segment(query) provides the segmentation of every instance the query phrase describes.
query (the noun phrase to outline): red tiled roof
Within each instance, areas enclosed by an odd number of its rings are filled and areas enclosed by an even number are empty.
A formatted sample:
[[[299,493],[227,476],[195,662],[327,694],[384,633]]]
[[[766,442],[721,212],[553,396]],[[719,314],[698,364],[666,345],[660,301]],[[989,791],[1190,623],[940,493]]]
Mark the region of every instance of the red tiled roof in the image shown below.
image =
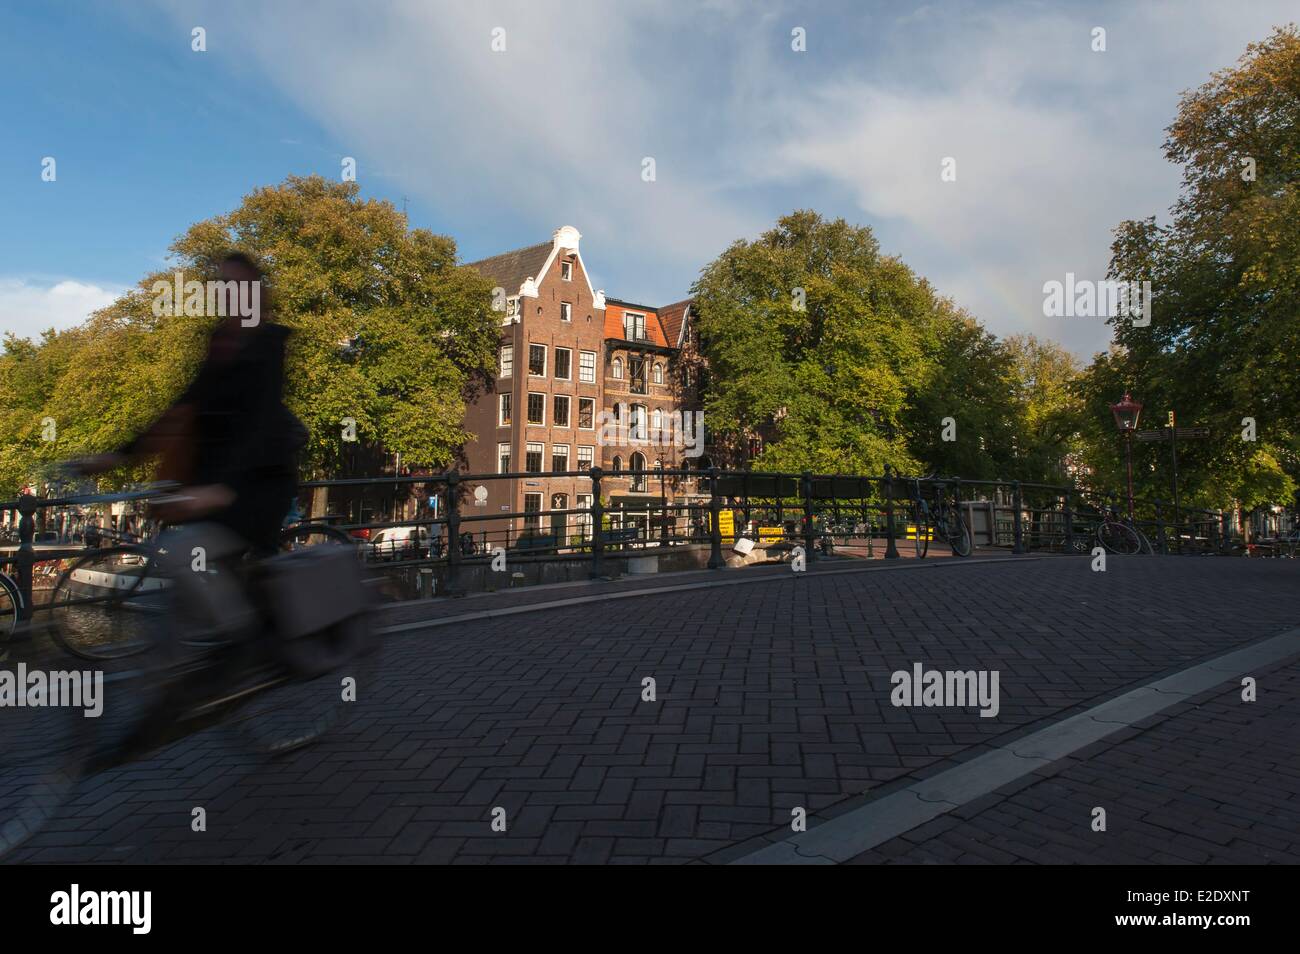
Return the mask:
[[[606,339],[624,340],[624,313],[629,312],[646,315],[646,333],[651,342],[657,345],[667,347],[675,347],[676,343],[668,341],[655,310],[639,307],[631,307],[623,303],[607,299],[606,304],[604,334]]]
[[[689,298],[672,304],[661,307],[658,311],[658,317],[670,347],[681,347],[682,329],[687,310],[693,303],[693,299]]]

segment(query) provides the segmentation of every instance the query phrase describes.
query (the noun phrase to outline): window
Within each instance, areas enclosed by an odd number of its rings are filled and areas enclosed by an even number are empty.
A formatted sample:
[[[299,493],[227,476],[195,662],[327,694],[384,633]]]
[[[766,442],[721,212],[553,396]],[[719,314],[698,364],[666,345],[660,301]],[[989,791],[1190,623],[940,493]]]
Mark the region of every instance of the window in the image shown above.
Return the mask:
[[[632,471],[644,471],[646,468],[646,459],[641,453],[637,452],[632,455],[630,459],[629,468]],[[642,474],[632,474],[630,489],[635,492],[644,492],[646,489],[646,477]]]
[[[498,444],[498,473],[506,473],[510,472],[511,458],[511,445],[507,443]]]
[[[663,413],[661,409],[655,408],[652,413],[651,418],[651,429],[655,435],[659,436],[660,441],[663,439]]]
[[[572,374],[571,363],[572,349],[557,347],[555,351],[555,361],[554,378],[561,380],[571,380]]]
[[[644,358],[639,356],[630,356],[629,361],[629,369],[630,389],[633,393],[646,394],[646,362]]]
[[[552,446],[552,462],[551,471],[560,472],[568,471],[569,467],[568,463],[569,451],[568,445],[562,444],[556,444]]]
[[[578,428],[590,430],[594,429],[594,418],[595,400],[592,398],[582,398],[580,397],[578,401],[579,405],[578,416]]]
[[[544,377],[546,374],[546,357],[547,349],[545,345],[529,344],[529,374],[533,376],[540,376]]]
[[[546,395],[538,393],[529,393],[527,401],[527,423],[531,425],[545,425],[545,417]]]
[[[575,499],[577,508],[586,510],[587,512],[575,515],[575,525],[581,534],[584,541],[591,536],[592,517],[589,511],[593,503],[593,494],[577,494]]]
[[[529,442],[526,446],[525,471],[528,473],[541,473],[544,453],[544,444]]]
[[[524,532],[537,532],[540,525],[540,515],[542,499],[542,493],[524,493]]]
[[[611,467],[611,473],[618,474],[622,472],[622,461],[620,456],[614,456]]]
[[[508,426],[512,423],[511,408],[511,401],[512,395],[508,393],[499,394],[499,426]]]
[[[513,372],[513,345],[503,345],[500,350],[499,376],[504,377],[510,377]]]
[[[568,302],[560,302],[560,316],[562,321],[567,322],[571,322],[571,315],[572,305]]]
[[[626,313],[624,316],[624,336],[626,340],[636,341],[645,339],[645,316],[640,314]]]
[[[623,362],[621,358],[615,357],[612,363],[612,377],[616,379],[623,379]]]
[[[638,441],[647,441],[647,422],[646,409],[644,405],[636,404],[631,407],[629,426],[629,438]]]
[[[580,382],[589,383],[595,383],[596,353],[589,351],[580,351],[579,378]]]
[[[664,382],[664,371],[663,364],[656,362],[653,368],[653,383],[661,386]]]
[[[520,299],[517,297],[507,299],[506,308],[506,313],[507,317],[513,317],[518,315],[520,310]]]
[[[572,279],[573,262],[565,260],[561,262],[561,276],[563,281],[571,281]]]
[[[580,445],[577,449],[577,470],[582,471],[589,470],[593,465],[593,447]]]
[[[554,406],[552,423],[554,427],[561,427],[566,428],[570,427],[570,406],[571,398],[567,395],[554,395]]]

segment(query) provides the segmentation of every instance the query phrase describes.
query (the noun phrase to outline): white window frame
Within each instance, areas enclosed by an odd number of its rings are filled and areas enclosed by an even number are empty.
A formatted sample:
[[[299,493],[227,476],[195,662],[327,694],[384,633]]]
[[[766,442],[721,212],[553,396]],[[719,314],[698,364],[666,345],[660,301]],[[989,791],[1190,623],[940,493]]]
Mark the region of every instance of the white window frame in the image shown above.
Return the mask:
[[[613,358],[611,366],[611,374],[614,379],[618,380],[622,380],[624,376],[624,366],[622,358],[617,356]]]
[[[646,334],[646,315],[642,313],[629,312],[625,312],[623,317],[624,321],[624,334],[625,340],[636,341],[640,341],[645,340]],[[639,323],[640,336],[629,334],[629,320],[633,326],[632,330],[635,331]]]
[[[595,459],[594,454],[595,449],[593,445],[577,445],[576,450],[576,466],[578,470],[589,470],[594,464]],[[584,455],[586,459],[584,468]]]
[[[646,405],[637,403],[630,406],[629,413],[629,428],[628,433],[629,439],[643,442],[648,440],[648,410]]]
[[[597,353],[593,351],[579,351],[579,383],[595,383],[596,379]],[[585,364],[586,358],[590,358],[590,365]]]
[[[513,373],[513,344],[506,344],[501,346],[499,353],[499,377],[512,377]]]
[[[568,375],[564,377],[559,377],[558,372],[554,379],[557,380],[572,381],[573,365],[573,349],[564,347],[557,347],[555,348],[557,359],[556,367],[558,371],[558,353],[562,351],[567,353],[569,357],[568,364]]]
[[[655,362],[653,366],[652,377],[652,383],[659,385],[664,384],[665,378],[663,362]]]
[[[549,365],[549,350],[547,345],[529,342],[528,347],[528,377],[546,378]],[[531,368],[531,356],[533,348],[541,348],[543,360],[541,373],[534,373]]]
[[[528,392],[525,407],[525,426],[542,427],[546,426],[547,410],[547,399],[548,395],[544,392]],[[530,411],[529,404],[532,396],[537,396],[541,398],[542,416],[542,420],[539,422],[530,421],[528,416]]]
[[[552,464],[549,469],[553,471],[560,469],[554,466],[555,458],[562,455],[565,461],[564,471],[569,471],[569,452],[570,448],[568,444],[552,444],[551,449]],[[557,453],[562,449],[562,454]]]
[[[509,443],[499,443],[497,459],[498,468],[497,473],[505,473],[509,472],[509,467],[502,469],[501,462],[502,455],[511,458],[510,464],[513,465],[512,452],[512,445]]]
[[[560,301],[560,317],[561,321],[568,323],[572,321],[572,303],[565,301]]]
[[[503,392],[498,395],[498,427],[512,426],[513,416],[511,412],[511,419],[507,421],[505,413],[505,408],[507,404],[511,404],[511,411],[513,411],[512,392]]]
[[[595,399],[580,396],[578,400],[579,401],[577,414],[578,416],[574,426],[578,429],[593,431],[596,429],[596,422],[597,412]],[[591,417],[592,423],[590,427],[582,427],[580,423],[581,417],[581,407],[583,401],[590,402],[592,407],[592,413]]]
[[[563,424],[559,423],[559,418],[552,407],[552,421],[554,427],[559,428],[569,429],[573,427],[573,411],[572,396],[565,394],[552,394],[553,400],[557,402],[562,398],[567,404],[567,413]]]
[[[572,281],[573,269],[573,262],[570,260],[561,260],[561,279],[565,281]]]
[[[544,442],[526,442],[525,446],[524,467],[524,473],[540,473],[545,472],[546,446]],[[529,469],[528,458],[530,454],[535,452],[539,454],[539,468],[536,472]]]

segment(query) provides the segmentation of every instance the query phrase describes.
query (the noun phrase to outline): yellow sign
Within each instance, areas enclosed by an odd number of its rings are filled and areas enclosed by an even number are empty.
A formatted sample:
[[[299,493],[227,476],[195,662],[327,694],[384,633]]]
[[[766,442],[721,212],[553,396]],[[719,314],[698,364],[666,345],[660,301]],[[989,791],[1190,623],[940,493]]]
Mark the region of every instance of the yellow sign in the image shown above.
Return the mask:
[[[719,511],[718,518],[719,531],[722,539],[733,539],[735,535],[735,526],[734,511],[724,509]]]
[[[761,527],[759,530],[759,540],[780,540],[784,538],[784,530],[780,527]]]
[[[1168,414],[1168,419],[1167,427],[1173,428],[1176,426],[1175,421],[1175,412],[1171,410],[1167,412]]]

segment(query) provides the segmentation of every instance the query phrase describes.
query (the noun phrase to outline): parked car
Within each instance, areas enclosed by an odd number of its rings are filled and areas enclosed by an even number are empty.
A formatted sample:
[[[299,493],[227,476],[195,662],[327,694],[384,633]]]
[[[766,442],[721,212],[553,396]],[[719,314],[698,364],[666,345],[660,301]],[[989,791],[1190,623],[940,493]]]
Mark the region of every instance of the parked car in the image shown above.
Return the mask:
[[[388,528],[375,532],[370,538],[368,544],[368,552],[372,560],[398,560],[422,558],[428,554],[429,540],[428,528],[406,526]]]

